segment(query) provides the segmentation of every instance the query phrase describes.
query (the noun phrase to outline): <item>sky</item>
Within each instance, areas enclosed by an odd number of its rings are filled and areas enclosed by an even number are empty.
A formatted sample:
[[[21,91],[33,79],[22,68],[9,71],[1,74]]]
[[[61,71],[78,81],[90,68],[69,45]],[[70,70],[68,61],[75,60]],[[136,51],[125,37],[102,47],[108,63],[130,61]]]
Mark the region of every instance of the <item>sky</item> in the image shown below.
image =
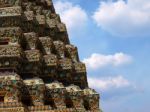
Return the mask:
[[[100,95],[100,106],[104,112],[149,112],[150,98],[150,67],[149,69],[150,61],[150,22],[150,0],[91,0],[53,0],[56,12],[60,14],[62,21],[66,24],[69,36],[71,43],[77,46],[80,58],[80,60],[86,64],[88,81],[90,87],[95,89]]]

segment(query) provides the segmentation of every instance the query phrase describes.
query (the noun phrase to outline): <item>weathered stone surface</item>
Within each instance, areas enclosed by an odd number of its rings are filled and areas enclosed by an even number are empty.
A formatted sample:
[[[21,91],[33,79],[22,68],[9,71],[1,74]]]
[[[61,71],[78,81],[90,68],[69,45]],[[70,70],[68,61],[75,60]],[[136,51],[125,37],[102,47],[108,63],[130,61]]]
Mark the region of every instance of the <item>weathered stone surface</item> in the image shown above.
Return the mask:
[[[0,7],[5,7],[16,6],[21,5],[21,0],[0,0]]]
[[[25,48],[30,49],[36,49],[38,40],[38,37],[36,33],[35,32],[32,32],[28,33],[24,33],[24,36],[26,41],[27,47]]]
[[[44,62],[46,65],[47,66],[57,66],[58,64],[58,60],[56,55],[52,54],[48,55],[45,55],[44,58]]]
[[[62,70],[72,70],[72,64],[71,59],[65,58],[64,59],[60,59],[59,62],[59,69]]]
[[[55,50],[59,58],[65,58],[65,46],[63,42],[61,41],[54,41]]]
[[[67,54],[73,61],[74,62],[79,62],[78,51],[77,52],[77,47],[73,46],[74,45],[67,44],[66,46],[66,50]]]
[[[17,16],[21,16],[22,11],[21,8],[22,7],[8,7],[6,8],[0,8],[0,17],[4,17]]]
[[[25,55],[28,61],[31,62],[36,62],[40,61],[41,57],[41,55],[39,51],[40,50],[27,50],[26,52],[25,50]]]
[[[24,110],[26,109],[23,107],[15,107],[13,108],[0,108],[0,112],[28,112]]]
[[[39,39],[41,43],[41,46],[38,47],[41,48],[42,52],[45,54],[53,54],[51,53],[52,51],[54,46],[53,45],[53,40],[49,37],[40,37]]]
[[[99,94],[92,89],[88,88],[87,78],[86,73],[86,68],[84,63],[80,62],[77,47],[70,44],[65,24],[61,22],[60,16],[56,13],[51,0],[0,0],[0,112],[100,112],[99,105]]]
[[[20,46],[21,45],[0,45],[0,57],[21,57],[22,52]]]
[[[26,11],[24,12],[25,20],[28,21],[32,21],[34,18],[34,12],[32,11]]]

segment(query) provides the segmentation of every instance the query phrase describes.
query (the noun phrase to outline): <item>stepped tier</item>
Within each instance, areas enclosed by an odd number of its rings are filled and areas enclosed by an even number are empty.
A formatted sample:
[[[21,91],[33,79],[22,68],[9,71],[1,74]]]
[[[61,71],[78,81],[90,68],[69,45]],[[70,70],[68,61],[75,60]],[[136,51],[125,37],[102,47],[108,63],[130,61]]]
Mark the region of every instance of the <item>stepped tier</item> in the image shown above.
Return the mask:
[[[67,30],[65,24],[61,22],[60,16],[56,13],[51,0],[0,0],[0,112],[100,112],[99,105],[99,94],[94,90],[88,87],[85,64],[81,62],[78,55],[78,51],[77,47],[71,44],[69,40]]]
[[[27,109],[31,111],[47,111],[45,112],[52,110],[62,110],[67,111],[67,108],[74,111],[78,111],[82,112],[87,111],[87,109],[97,112],[99,111],[99,95],[92,89],[88,88],[82,89],[78,86],[73,84],[68,86],[64,86],[63,83],[61,83],[57,81],[46,83],[40,78],[25,79],[23,80],[18,74],[10,72],[1,72],[0,75],[0,95],[2,99],[2,96],[4,100],[3,104],[1,101],[0,106],[0,110],[5,107],[10,108],[18,107]]]

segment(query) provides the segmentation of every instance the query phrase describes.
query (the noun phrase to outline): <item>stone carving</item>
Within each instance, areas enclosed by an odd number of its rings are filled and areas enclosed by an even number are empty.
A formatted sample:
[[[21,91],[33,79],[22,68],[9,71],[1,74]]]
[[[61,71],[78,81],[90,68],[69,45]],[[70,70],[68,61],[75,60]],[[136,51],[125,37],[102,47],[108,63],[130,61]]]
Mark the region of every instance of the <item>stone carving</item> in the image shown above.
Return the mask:
[[[71,85],[66,88],[66,89],[69,95],[69,97],[72,101],[75,108],[82,109],[80,110],[84,111],[84,108],[83,105],[84,107],[83,102],[82,96],[83,98],[83,91],[80,89],[81,88],[75,85]]]
[[[53,6],[52,0],[0,0],[0,112],[49,112],[53,111],[55,112],[59,111],[68,112],[99,112],[99,94],[92,89],[88,88],[86,73],[86,69],[85,64],[79,61],[78,51],[76,46],[70,44],[67,31],[65,24],[61,22],[60,16],[56,14],[55,10]]]
[[[37,23],[40,25],[44,25],[46,23],[45,18],[45,16],[43,15],[37,15],[36,18]]]
[[[66,44],[66,48],[68,56],[75,62],[78,62],[79,60],[78,54],[77,47],[76,47],[72,45],[68,44],[67,46]]]
[[[8,7],[6,8],[0,8],[0,17],[3,17],[8,16],[6,17],[11,16],[21,16],[21,11],[22,13],[21,7]]]
[[[25,18],[27,21],[32,21],[34,19],[34,15],[33,11],[26,11],[24,12]]]
[[[45,0],[45,1],[50,8],[52,5],[52,1],[50,0]]]
[[[88,88],[86,89],[84,89],[84,99],[88,104],[90,109],[93,110],[99,110],[99,96],[97,92],[96,94],[96,91],[92,89]]]
[[[65,24],[61,23],[57,24],[58,31],[61,32],[66,32],[66,28]]]
[[[49,55],[45,55],[44,58],[44,62],[46,65],[47,66],[57,66],[58,62],[56,55],[51,54]]]
[[[47,21],[46,21],[49,28],[56,28],[57,22],[56,24],[56,19],[47,19]]]
[[[49,37],[40,37],[39,39],[41,43],[40,49],[41,47],[44,54],[51,54],[51,52],[53,48],[53,42],[51,38]]]
[[[60,59],[59,62],[59,68],[62,70],[72,70],[72,64],[71,59],[64,58],[66,59]]]
[[[57,54],[59,57],[60,58],[64,58],[65,56],[65,46],[63,42],[59,41],[54,41],[55,49],[57,53]]]
[[[1,109],[0,107],[0,112],[28,112],[26,111],[25,110],[23,107],[16,107],[14,108],[3,108]]]
[[[84,64],[80,62],[76,62],[78,63],[74,63],[75,72],[78,73],[86,73],[86,69],[85,64]]]
[[[11,57],[12,56],[21,57],[21,53],[22,53],[21,49],[19,45],[2,45],[4,46],[0,46],[0,57],[5,57],[10,56]]]
[[[0,6],[2,7],[13,6],[16,5],[14,6],[20,5],[21,1],[19,0],[0,0]]]
[[[25,80],[24,81],[24,82],[28,88],[29,90],[29,92],[33,101],[33,104],[36,105],[44,105],[44,92],[45,88],[43,80],[38,78],[33,79]]]
[[[0,41],[4,41],[8,42],[12,44],[13,43],[19,44],[20,40],[21,42],[22,37],[22,33],[21,28],[17,27],[10,27],[6,28],[0,28]]]
[[[41,57],[41,55],[39,51],[40,50],[27,50],[29,51],[25,51],[25,54],[28,61],[32,62],[36,61],[40,61]]]
[[[36,34],[37,33],[31,32],[29,33],[24,33],[24,36],[26,40],[27,44],[27,49],[36,49],[38,38]]]
[[[51,98],[55,99],[54,100],[54,104],[55,102],[56,107],[61,109],[66,108],[65,101],[65,95],[66,91],[65,88],[62,83],[56,82],[54,82],[50,84],[46,84],[46,86],[48,90],[47,91],[46,96],[48,100],[53,100]]]

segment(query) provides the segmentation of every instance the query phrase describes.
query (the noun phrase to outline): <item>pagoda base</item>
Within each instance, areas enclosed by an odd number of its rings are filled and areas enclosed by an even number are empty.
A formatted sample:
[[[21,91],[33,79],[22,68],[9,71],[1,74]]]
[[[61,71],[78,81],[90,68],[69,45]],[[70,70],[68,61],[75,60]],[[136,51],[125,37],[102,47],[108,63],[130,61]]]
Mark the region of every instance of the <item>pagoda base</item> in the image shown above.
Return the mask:
[[[58,109],[50,110],[52,109],[46,110],[38,109],[40,110],[36,109],[35,111],[33,106],[33,110],[27,109],[29,108],[21,107],[13,107],[11,108],[0,108],[0,112],[102,112],[99,110],[88,111],[86,110],[79,110],[74,108],[70,108],[66,109],[68,108],[64,109]]]
[[[12,108],[0,108],[0,112],[28,112],[27,109],[26,109],[23,107],[14,107]]]

